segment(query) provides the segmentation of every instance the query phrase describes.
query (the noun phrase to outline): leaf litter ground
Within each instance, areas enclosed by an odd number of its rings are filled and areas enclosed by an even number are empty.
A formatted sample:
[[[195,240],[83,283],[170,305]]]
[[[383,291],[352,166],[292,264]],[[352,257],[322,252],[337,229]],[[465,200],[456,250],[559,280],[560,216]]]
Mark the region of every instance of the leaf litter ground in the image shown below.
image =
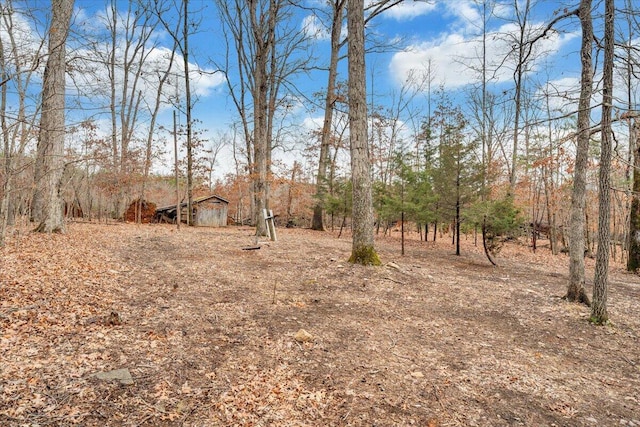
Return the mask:
[[[164,225],[146,225],[73,223],[65,235],[15,233],[0,253],[0,426],[394,426],[401,425],[438,426],[640,426],[640,278],[612,265],[609,306],[613,324],[599,328],[588,323],[589,308],[562,301],[567,282],[568,258],[510,243],[501,253],[499,268],[491,267],[471,239],[463,241],[463,255],[456,258],[446,237],[433,244],[409,239],[406,256],[399,256],[399,232],[375,241],[385,266],[365,267],[348,264],[351,239],[307,230],[279,229],[279,241],[261,245],[261,250],[242,250],[252,244],[251,228],[175,228]],[[130,372],[134,384],[99,379],[95,374],[121,369]],[[301,328],[312,336],[295,340]],[[587,259],[588,277],[592,277],[593,261]]]

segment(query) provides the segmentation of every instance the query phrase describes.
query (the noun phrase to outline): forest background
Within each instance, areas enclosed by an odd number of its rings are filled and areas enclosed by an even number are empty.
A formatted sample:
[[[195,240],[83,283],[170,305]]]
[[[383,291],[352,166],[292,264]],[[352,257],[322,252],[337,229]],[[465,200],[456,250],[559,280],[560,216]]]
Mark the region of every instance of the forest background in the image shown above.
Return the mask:
[[[539,231],[549,235],[551,252],[568,251],[574,186],[580,134],[588,133],[585,168],[584,251],[588,254],[596,251],[598,221],[606,210],[612,257],[624,261],[633,233],[632,211],[637,91],[637,17],[632,1],[620,2],[610,15],[615,21],[615,55],[606,59],[605,4],[564,4],[528,1],[415,2],[391,1],[365,3],[367,67],[367,148],[377,232],[386,231],[392,223],[411,221],[424,239],[454,228],[454,243],[464,233],[486,228],[487,217],[496,218],[505,213],[510,226],[530,231],[534,248]],[[66,40],[65,140],[58,191],[64,200],[65,214],[89,219],[120,218],[133,201],[166,205],[215,192],[229,200],[232,222],[260,224],[261,209],[274,207],[283,224],[321,228],[346,225],[353,212],[347,98],[345,2],[262,2],[249,7],[243,2],[110,2],[80,2],[73,8]],[[2,239],[15,221],[34,219],[38,197],[37,141],[45,111],[41,97],[46,61],[51,55],[50,5],[36,1],[4,1],[0,37],[2,52]],[[604,209],[597,184],[602,162],[600,123],[602,106],[613,107],[613,138],[610,194]],[[584,93],[584,21],[578,11],[587,9],[593,30],[590,107],[578,108],[579,95]],[[615,83],[607,86],[606,65],[613,67]],[[576,118],[586,110],[588,125],[580,127]],[[613,88],[611,105],[601,99]]]
[[[638,425],[637,269],[640,264],[640,161],[637,125],[638,14],[633,1],[576,2],[492,1],[444,2],[335,0],[329,2],[231,1],[38,2],[0,2],[0,127],[1,133],[0,280],[0,419],[8,425],[104,424],[106,419],[157,425],[250,424],[264,419],[285,425],[369,425],[373,423],[439,425]],[[221,228],[122,225],[125,210],[132,210],[131,222],[142,222],[153,206],[186,203],[186,223],[191,224],[195,199],[214,192],[230,201],[229,221],[241,226]],[[261,242],[267,209],[273,209],[281,226],[281,243]],[[350,263],[343,263],[350,247],[341,234],[352,235]]]

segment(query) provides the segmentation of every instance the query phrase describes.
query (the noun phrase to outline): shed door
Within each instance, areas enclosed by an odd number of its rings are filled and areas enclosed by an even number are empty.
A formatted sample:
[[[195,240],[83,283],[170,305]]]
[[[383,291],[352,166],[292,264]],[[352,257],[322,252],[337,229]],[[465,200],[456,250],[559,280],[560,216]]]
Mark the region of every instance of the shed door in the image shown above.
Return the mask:
[[[202,208],[198,209],[197,216],[196,225],[201,226],[209,226],[218,227],[226,225],[226,219],[224,215],[223,209],[206,208],[200,207]]]

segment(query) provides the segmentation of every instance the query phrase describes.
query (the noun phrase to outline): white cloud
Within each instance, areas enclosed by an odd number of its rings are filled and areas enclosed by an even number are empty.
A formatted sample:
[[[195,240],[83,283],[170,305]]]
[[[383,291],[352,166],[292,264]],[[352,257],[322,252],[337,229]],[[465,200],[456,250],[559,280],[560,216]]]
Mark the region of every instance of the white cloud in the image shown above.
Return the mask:
[[[474,70],[479,68],[482,49],[482,39],[478,36],[468,37],[461,33],[446,34],[435,40],[413,44],[406,49],[394,55],[388,68],[398,84],[404,84],[410,76],[427,75],[429,63],[431,64],[431,74],[433,78],[433,83],[443,85],[447,88],[457,88],[478,81],[478,72]],[[503,34],[513,34],[515,30],[514,24],[506,24],[487,36],[487,64],[495,69],[492,75],[494,82],[503,82],[512,78],[514,63],[510,59],[504,60],[509,54],[511,47],[510,42]],[[538,60],[558,52],[570,41],[579,36],[577,33],[563,34],[551,33],[548,37],[537,42],[532,58]],[[498,64],[502,64],[498,70]]]
[[[107,61],[111,47],[105,44],[95,46],[93,50],[80,49],[73,52],[74,59],[68,73],[76,85],[68,85],[68,90],[75,88],[80,96],[90,97],[94,104],[101,99],[106,103],[109,96],[110,79]],[[155,101],[159,80],[168,67],[171,56],[171,51],[168,47],[156,46],[148,46],[139,80],[136,84],[136,90],[142,94],[143,101],[141,105],[152,105]],[[193,95],[200,97],[209,97],[214,90],[224,84],[225,80],[224,74],[209,68],[204,68],[189,62],[190,88]],[[169,78],[165,84],[163,91],[165,100],[178,97],[183,98],[185,93],[184,64],[182,56],[176,53]],[[116,51],[116,73],[115,78],[117,90],[120,97],[125,80],[125,71],[122,66],[125,61],[124,54],[125,46],[117,46]],[[140,57],[133,61],[127,78],[130,90],[132,88]]]
[[[0,19],[0,37],[2,42],[3,48],[4,61],[9,71],[15,71],[17,65],[21,70],[30,69],[37,58],[40,57],[47,47],[37,30],[27,18],[19,13],[10,13]],[[45,61],[40,61],[38,72],[43,72]]]
[[[546,103],[548,100],[548,105],[551,111],[551,115],[559,115],[568,113],[576,110],[579,96],[580,84],[579,76],[572,76],[549,80],[539,87],[535,95]]]
[[[302,125],[303,128],[309,131],[316,131],[322,128],[324,119],[321,115],[316,117],[307,117],[303,120]]]
[[[213,90],[221,85],[225,82],[225,78],[224,74],[213,69],[200,68],[190,63],[190,85],[195,95],[205,97],[209,96]]]
[[[302,24],[302,28],[305,34],[309,37],[313,39],[320,40],[330,40],[330,30],[314,15],[307,15],[303,20]]]
[[[462,36],[458,34],[452,34],[434,42],[425,42],[413,45],[402,51],[395,54],[392,59],[389,67],[392,75],[398,84],[403,85],[409,80],[427,78],[430,73],[434,84],[442,84],[452,88],[464,85],[473,79],[472,71],[456,63],[456,58],[468,51],[468,46]]]
[[[397,5],[384,12],[383,16],[400,21],[412,20],[413,19],[430,13],[435,10],[437,6],[435,1],[410,1],[408,2],[404,2]],[[373,3],[370,1],[366,3]]]
[[[482,16],[478,7],[475,3],[469,0],[461,0],[453,2],[445,2],[447,14],[451,15],[456,18],[456,26],[460,28],[460,31],[467,33],[468,32],[477,32],[482,29],[481,25],[482,21]]]

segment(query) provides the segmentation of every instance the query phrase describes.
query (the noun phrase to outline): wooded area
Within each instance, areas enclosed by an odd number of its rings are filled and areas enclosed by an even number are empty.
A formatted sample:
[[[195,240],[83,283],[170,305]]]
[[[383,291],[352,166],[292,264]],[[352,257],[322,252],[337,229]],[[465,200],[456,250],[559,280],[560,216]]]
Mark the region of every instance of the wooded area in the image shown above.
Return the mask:
[[[546,333],[560,337],[553,349],[588,333],[583,351],[612,347],[638,349],[637,323],[640,246],[639,42],[640,14],[634,0],[576,0],[557,5],[535,0],[461,0],[468,21],[456,36],[472,46],[462,58],[425,57],[398,82],[393,63],[421,49],[413,34],[387,34],[379,29],[397,16],[428,22],[453,14],[450,2],[395,0],[328,0],[323,2],[150,0],[92,2],[4,0],[0,4],[0,220],[2,345],[14,364],[1,375],[6,378],[31,356],[45,352],[38,341],[26,354],[9,346],[45,324],[69,325],[63,314],[52,314],[48,300],[64,299],[68,267],[80,278],[78,293],[91,296],[93,279],[108,292],[117,280],[130,285],[130,296],[187,316],[198,292],[229,303],[231,311],[247,309],[230,286],[239,258],[258,263],[239,272],[251,283],[244,292],[273,292],[273,305],[284,277],[270,268],[299,237],[297,259],[287,258],[292,272],[308,268],[361,303],[367,313],[418,333],[418,309],[395,321],[386,310],[401,312],[408,300],[430,300],[421,312],[482,330],[478,317],[491,325],[510,310],[503,338],[488,346],[508,346],[508,335],[534,327],[538,338],[518,348],[534,359],[548,345]],[[626,355],[624,369],[615,373],[604,367],[585,383],[611,374],[618,400],[591,412],[567,391],[560,404],[528,387],[505,389],[544,399],[538,411],[508,411],[489,415],[505,425],[563,423],[564,417],[576,425],[609,424],[640,425],[632,415],[638,409],[638,361]],[[197,420],[248,423],[274,402],[251,403],[246,420],[235,420],[233,391],[242,392],[243,381],[222,383],[216,370],[204,371],[187,366],[183,388],[199,381],[198,399],[184,402],[174,394],[170,410],[158,396],[151,412],[136,414],[136,424],[187,421],[201,399],[211,397],[200,375],[218,375],[217,404]],[[192,279],[221,285],[211,293],[183,280],[185,266],[141,275],[128,262],[157,249],[161,258],[212,235],[252,251],[211,252],[228,257],[210,278],[198,271]],[[337,393],[317,377],[305,384],[289,366],[268,368],[299,391],[283,416],[271,414],[276,424],[305,415],[337,425],[369,425],[377,416],[365,409],[359,421],[332,405],[357,399]],[[450,404],[435,383],[429,411],[407,409],[421,403],[413,397],[390,403],[382,419],[451,425],[498,425],[481,417],[492,397],[465,400],[460,376]],[[429,287],[453,297],[441,274],[460,278],[461,304],[472,303],[472,276],[512,283],[525,299],[482,315],[473,306],[474,321],[458,306],[449,315]],[[57,423],[46,414],[57,410],[62,424],[98,420],[101,408],[71,413],[58,402],[75,399],[73,392],[57,400],[38,389],[42,404],[20,412],[0,407],[7,423]],[[170,325],[147,330],[126,321],[146,322],[151,314],[127,305],[133,316],[96,312],[91,333],[122,326],[124,343],[150,332],[168,341]],[[110,268],[71,262],[80,247],[97,250],[78,237],[91,230],[104,234],[105,259],[125,251],[124,242],[143,242]],[[252,335],[252,339],[305,355],[317,348],[318,340],[286,341],[272,318],[268,329]],[[425,352],[381,361],[375,375],[401,359],[413,363],[406,378],[395,372],[387,378],[417,391],[407,380],[422,380]],[[273,212],[277,226],[313,230],[290,230],[291,241],[257,245],[268,232],[263,212]],[[29,378],[21,378],[1,391],[3,406],[25,394]],[[263,360],[250,355],[239,369],[262,380]],[[219,315],[212,311],[206,319],[229,345],[247,343],[217,326]],[[168,303],[170,287],[188,286],[191,293],[178,308]],[[544,334],[534,324],[549,319],[526,317],[519,310],[549,311],[552,324]],[[463,74],[467,80],[456,87],[438,79],[437,65],[447,63],[451,79]],[[72,267],[58,256],[50,271],[37,265],[60,244]],[[299,293],[305,309],[315,304],[305,281],[287,290]],[[351,239],[350,253],[331,256],[314,247],[342,248],[345,235]],[[219,98],[229,116],[217,121],[208,99]],[[485,310],[509,293],[486,289]],[[477,406],[478,418],[452,409],[453,403]],[[552,271],[539,268],[552,283],[540,279],[528,262],[548,263]],[[370,346],[376,351],[395,348],[396,336]],[[547,371],[526,384],[548,381],[555,387],[557,376]],[[378,324],[357,331],[368,336],[387,332]],[[241,227],[228,231],[196,230],[196,226],[227,226]],[[270,309],[250,307],[256,318],[268,318]],[[300,322],[295,314],[281,314],[279,322]],[[89,393],[85,370],[77,394]],[[503,366],[516,383],[526,375]],[[74,300],[74,310],[87,311],[87,301]],[[417,277],[406,272],[420,268],[434,271]],[[337,363],[336,359],[319,357],[308,363]],[[113,353],[94,357],[117,364]],[[388,308],[373,300],[393,296]],[[234,234],[252,227],[253,237]],[[444,260],[456,268],[434,267]],[[251,306],[260,300],[239,298]],[[413,352],[409,341],[401,354]],[[66,353],[58,346],[53,359]],[[502,347],[504,365],[511,361]],[[340,384],[351,389],[353,378]],[[333,315],[350,317],[346,309]],[[487,343],[471,340],[478,349]]]

